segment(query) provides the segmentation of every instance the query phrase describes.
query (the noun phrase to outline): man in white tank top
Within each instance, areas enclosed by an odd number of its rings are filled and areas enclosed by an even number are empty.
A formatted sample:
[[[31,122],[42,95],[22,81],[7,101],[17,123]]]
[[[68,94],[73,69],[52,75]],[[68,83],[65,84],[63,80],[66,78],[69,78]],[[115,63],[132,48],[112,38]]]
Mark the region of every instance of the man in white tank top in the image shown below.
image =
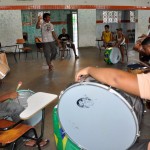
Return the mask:
[[[122,28],[118,28],[120,29],[117,29],[116,41],[115,46],[117,46],[120,50],[122,58],[122,63],[124,63],[124,57],[125,43],[125,37],[122,32]]]

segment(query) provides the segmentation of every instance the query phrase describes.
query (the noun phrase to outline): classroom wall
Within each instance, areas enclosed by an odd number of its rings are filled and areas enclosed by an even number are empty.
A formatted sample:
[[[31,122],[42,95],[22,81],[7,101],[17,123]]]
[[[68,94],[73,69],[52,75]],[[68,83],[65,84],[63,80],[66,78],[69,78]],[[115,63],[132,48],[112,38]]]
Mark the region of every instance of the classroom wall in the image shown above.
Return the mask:
[[[0,41],[2,46],[11,45],[17,44],[16,43],[16,39],[18,38],[22,38],[22,26],[21,15],[21,11],[19,10],[0,10]]]
[[[71,10],[22,10],[21,12],[23,27],[23,32],[26,32],[28,36],[28,41],[26,41],[30,44],[34,44],[35,42],[35,37],[41,37],[41,31],[40,29],[36,29],[36,25],[38,16],[38,13],[46,12],[51,13],[51,21],[53,25],[54,23],[54,28],[57,35],[61,34],[63,26],[67,31],[67,14],[70,14],[71,12]]]
[[[101,11],[104,10],[108,10],[108,8],[113,9],[120,9],[117,11],[122,11],[123,8],[130,10],[130,8],[136,10],[137,14],[137,23],[130,23],[130,24],[126,22],[117,24],[119,27],[123,27],[123,29],[127,29],[136,27],[135,28],[136,32],[136,36],[142,33],[146,32],[148,23],[147,20],[149,16],[150,7],[149,0],[125,0],[127,1],[117,0],[113,1],[113,3],[108,0],[92,0],[94,1],[88,0],[78,0],[74,1],[66,0],[54,0],[56,1],[40,0],[0,0],[0,8],[1,16],[3,17],[0,17],[1,21],[5,23],[5,16],[8,24],[12,23],[11,24],[11,28],[16,32],[15,36],[9,29],[9,25],[5,26],[1,24],[0,32],[2,35],[0,41],[5,44],[10,44],[15,42],[16,38],[21,36],[22,32],[28,32],[29,36],[28,36],[30,44],[34,42],[34,36],[40,36],[40,31],[35,30],[35,25],[32,24],[30,27],[26,25],[21,26],[21,10],[18,9],[22,9],[22,11],[25,11],[24,9],[32,11],[35,10],[41,10],[42,7],[43,9],[47,11],[50,6],[52,9],[51,11],[59,10],[61,9],[62,11],[67,10],[71,10],[75,7],[78,12],[78,18],[79,40],[79,47],[89,46],[93,46],[97,45],[95,39],[100,36],[101,32],[102,31],[105,24],[101,23],[97,23],[97,10]],[[61,31],[61,29],[64,25],[66,28],[66,24],[59,24],[58,26],[56,22],[55,26],[55,30],[58,35]],[[116,29],[116,24],[110,24],[112,30]],[[12,17],[11,16],[15,17],[15,19],[11,21]],[[17,9],[15,10],[6,10],[8,9]],[[34,12],[33,14],[29,14],[34,16],[35,14]],[[56,16],[60,16],[58,14],[56,12]],[[12,15],[13,12],[16,15]],[[26,6],[28,7],[23,7]],[[86,40],[83,39],[85,38]]]
[[[94,40],[96,40],[95,36],[96,32],[96,10],[90,9],[86,10],[80,9],[78,11],[78,23],[79,29],[78,27],[79,35],[79,47],[94,46],[95,46],[96,41]]]

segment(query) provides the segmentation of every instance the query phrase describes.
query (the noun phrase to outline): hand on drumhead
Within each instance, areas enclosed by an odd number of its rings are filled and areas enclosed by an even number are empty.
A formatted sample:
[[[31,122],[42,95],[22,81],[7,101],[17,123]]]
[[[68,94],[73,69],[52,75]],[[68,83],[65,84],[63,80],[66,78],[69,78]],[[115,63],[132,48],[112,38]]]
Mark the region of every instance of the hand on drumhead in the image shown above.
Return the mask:
[[[76,73],[75,77],[75,81],[78,82],[84,81],[89,75],[88,72],[88,67],[86,68],[81,70]]]

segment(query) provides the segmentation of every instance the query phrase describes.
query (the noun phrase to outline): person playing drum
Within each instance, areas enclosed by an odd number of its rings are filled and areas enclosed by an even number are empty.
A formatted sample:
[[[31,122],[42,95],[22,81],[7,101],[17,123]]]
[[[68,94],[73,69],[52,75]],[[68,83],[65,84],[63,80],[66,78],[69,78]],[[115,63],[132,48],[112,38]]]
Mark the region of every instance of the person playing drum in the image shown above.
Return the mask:
[[[117,30],[116,41],[115,46],[119,48],[121,53],[122,59],[122,63],[124,63],[124,56],[125,42],[125,37],[122,32],[122,28],[118,28],[120,29],[115,29]]]
[[[23,106],[22,106],[19,104],[13,101],[9,102],[11,101],[8,101],[8,99],[15,99],[18,95],[18,93],[16,92],[9,92],[7,93],[6,93],[0,96],[0,113],[1,111],[0,116],[0,118],[4,118],[6,116],[10,116],[14,122],[16,122],[20,120],[20,116],[19,118],[20,113],[24,110]]]
[[[102,37],[101,38],[103,41],[103,45],[105,48],[105,49],[109,46],[111,45],[109,45],[112,40],[112,34],[110,30],[109,32],[109,25],[105,25],[104,29],[105,27],[105,31],[102,32]]]
[[[98,81],[116,88],[133,95],[139,96],[143,99],[145,99],[150,100],[150,72],[145,74],[134,74],[124,71],[118,69],[106,68],[86,67],[88,68],[85,68],[76,73],[75,77],[75,81],[80,82],[81,78],[83,81],[83,77],[86,77],[91,76]],[[129,148],[129,150],[150,150],[150,140],[145,140],[143,141],[137,141],[134,145]],[[150,37],[146,37],[142,42],[140,46],[140,50],[144,52],[145,52],[146,55],[150,55]]]
[[[18,122],[20,119],[20,114],[25,108],[19,104],[20,103],[15,102],[15,100],[18,96],[18,92],[8,92],[2,95],[0,95],[0,119],[7,118],[5,117],[10,117],[14,122]],[[26,142],[25,145],[25,146],[29,146],[31,147],[36,146],[36,141],[32,140],[30,140]],[[46,146],[49,142],[46,138],[45,140],[41,140],[40,145],[41,147]]]

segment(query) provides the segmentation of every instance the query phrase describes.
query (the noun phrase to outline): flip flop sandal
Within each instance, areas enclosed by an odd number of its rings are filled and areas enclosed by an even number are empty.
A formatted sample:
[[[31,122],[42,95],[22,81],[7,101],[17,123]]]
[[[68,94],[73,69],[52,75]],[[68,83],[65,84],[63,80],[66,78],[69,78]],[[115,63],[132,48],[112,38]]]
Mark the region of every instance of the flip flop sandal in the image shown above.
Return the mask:
[[[25,142],[25,146],[34,147],[36,146],[36,141],[34,140],[29,140]]]
[[[40,142],[40,147],[44,147],[45,146],[49,144],[47,143],[51,142],[47,139],[45,139]],[[38,147],[37,144],[36,147]]]

